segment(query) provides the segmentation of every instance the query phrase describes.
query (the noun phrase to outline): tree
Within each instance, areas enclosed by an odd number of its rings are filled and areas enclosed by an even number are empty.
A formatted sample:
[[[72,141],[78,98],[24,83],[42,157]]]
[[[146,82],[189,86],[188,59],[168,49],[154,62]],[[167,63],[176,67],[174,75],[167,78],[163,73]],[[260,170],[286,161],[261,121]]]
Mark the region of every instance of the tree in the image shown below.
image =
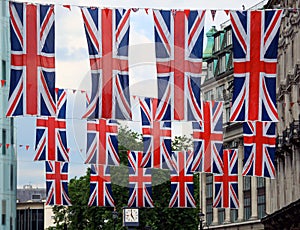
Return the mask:
[[[100,229],[113,229],[114,223],[112,217],[113,208],[105,207],[91,207],[87,206],[89,195],[89,185],[90,169],[88,169],[86,175],[79,178],[74,178],[70,180],[69,187],[69,195],[71,200],[72,206],[67,207],[61,206],[54,206],[53,211],[55,216],[54,219],[56,225],[56,229],[85,229],[89,230]],[[152,169],[153,192],[154,208],[140,208],[140,225],[139,229],[144,229],[145,226],[150,226],[153,230],[166,229],[174,229],[178,230],[191,229],[198,229],[198,208],[189,208],[185,209],[169,208],[169,200],[171,196],[170,191],[170,172],[167,170]],[[120,127],[118,136],[119,142],[119,153],[121,162],[121,166],[115,167],[111,167],[111,177],[113,194],[116,204],[117,211],[119,215],[116,224],[116,229],[125,229],[122,225],[122,208],[126,206],[129,194],[128,187],[128,169],[127,150],[143,150],[142,136],[126,127]],[[181,150],[190,146],[190,140],[185,136],[175,138],[175,145],[171,147],[175,150]],[[194,175],[194,181],[195,197],[197,201],[199,197],[199,180],[198,175]]]

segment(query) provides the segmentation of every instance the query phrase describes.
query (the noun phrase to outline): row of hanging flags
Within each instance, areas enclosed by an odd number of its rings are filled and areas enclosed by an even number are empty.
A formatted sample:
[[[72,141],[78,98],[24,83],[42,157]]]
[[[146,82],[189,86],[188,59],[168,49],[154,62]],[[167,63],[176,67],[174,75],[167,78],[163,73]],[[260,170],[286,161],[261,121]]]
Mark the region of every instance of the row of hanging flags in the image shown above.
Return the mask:
[[[222,123],[223,102],[211,101],[202,101],[200,95],[205,10],[153,10],[158,91],[157,98],[139,98],[140,105],[144,148],[142,152],[128,150],[129,174],[129,194],[128,207],[153,207],[151,179],[151,168],[170,169],[171,192],[170,207],[195,207],[195,200],[193,196],[193,172],[214,173],[215,188],[214,207],[223,207],[238,208],[238,178],[237,165],[238,153],[236,149],[223,149],[223,132]],[[47,204],[54,205],[71,205],[68,195],[68,165],[69,159],[66,134],[66,91],[62,89],[55,91],[55,26],[54,5],[45,5],[9,2],[11,38],[11,75],[7,116],[36,116],[36,161],[45,161],[46,169]],[[92,86],[90,98],[86,112],[83,117],[87,119],[87,134],[86,163],[91,164],[90,193],[89,205],[106,206],[114,206],[110,175],[110,166],[118,166],[120,162],[118,151],[118,125],[115,119],[132,120],[130,100],[128,66],[129,22],[131,10],[121,9],[102,9],[94,7],[81,7],[90,60]],[[231,11],[230,15],[233,34],[234,86],[230,122],[243,122],[244,140],[244,163],[242,175],[275,178],[274,160],[275,148],[275,124],[278,120],[276,105],[276,71],[278,38],[282,10],[267,10],[265,11]],[[171,121],[192,121],[194,152],[171,152]]]

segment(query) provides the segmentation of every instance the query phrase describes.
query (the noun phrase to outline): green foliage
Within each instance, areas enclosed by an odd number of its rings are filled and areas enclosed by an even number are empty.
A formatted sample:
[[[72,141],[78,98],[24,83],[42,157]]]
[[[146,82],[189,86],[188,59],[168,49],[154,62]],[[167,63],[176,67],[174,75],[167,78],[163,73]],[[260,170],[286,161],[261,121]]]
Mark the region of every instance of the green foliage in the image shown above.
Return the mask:
[[[191,149],[192,147],[192,138],[185,135],[181,136],[175,136],[174,140],[172,140],[172,150],[175,151],[186,151]]]
[[[91,207],[87,206],[89,197],[89,185],[90,169],[88,169],[86,175],[79,178],[74,178],[69,181],[69,195],[71,200],[72,206],[53,206],[55,229],[62,230],[68,229],[72,230],[83,229],[87,230],[104,229],[110,230],[114,229],[114,221],[112,217],[113,208],[105,207]],[[148,225],[154,230],[173,230],[198,229],[198,208],[169,208],[169,201],[171,196],[170,189],[170,170],[164,170],[152,169],[152,195],[154,203],[154,208],[140,208],[140,227],[136,229],[143,229]],[[122,225],[122,208],[127,206],[129,193],[128,188],[128,167],[127,150],[143,150],[142,136],[126,127],[120,127],[118,139],[119,141],[119,154],[121,162],[121,166],[115,167],[111,167],[111,177],[113,194],[118,215],[115,224],[115,230],[126,229]],[[177,150],[188,149],[191,145],[191,141],[187,136],[176,137],[172,149]],[[194,196],[197,201],[199,200],[199,178],[197,173],[194,177]]]

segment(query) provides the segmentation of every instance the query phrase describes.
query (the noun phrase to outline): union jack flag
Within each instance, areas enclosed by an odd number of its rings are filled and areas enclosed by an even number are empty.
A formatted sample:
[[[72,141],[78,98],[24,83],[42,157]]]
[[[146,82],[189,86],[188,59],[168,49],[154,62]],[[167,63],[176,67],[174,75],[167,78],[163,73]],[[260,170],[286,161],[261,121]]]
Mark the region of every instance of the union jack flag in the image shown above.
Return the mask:
[[[57,97],[56,101],[57,101],[57,117],[38,117],[36,120],[36,143],[35,145],[36,155],[34,159],[36,161],[44,161],[42,160],[51,161],[69,161],[68,149],[67,145],[66,126],[66,114],[67,98],[67,94],[66,90],[62,89],[57,89],[56,93]]]
[[[155,120],[158,102],[158,100],[154,98],[144,98],[139,100],[140,104],[141,117],[142,123],[142,128],[145,158],[141,165],[144,167],[148,167],[164,169],[172,169],[171,151],[172,153],[171,144],[171,121],[157,121]]]
[[[248,122],[243,124],[244,140],[244,159],[243,176],[249,175],[250,176],[266,177],[275,178],[276,171],[274,166],[276,137],[275,132],[275,123],[271,122]]]
[[[47,196],[46,205],[71,205],[71,203],[68,194],[68,163],[66,162],[47,161],[45,162],[46,168],[46,188]]]
[[[10,2],[9,7],[10,15],[11,59],[11,71],[9,95],[7,116],[32,115],[51,116],[55,116],[56,112],[55,93],[55,50],[54,39],[55,35],[54,10],[54,5],[45,5]]]
[[[113,207],[115,206],[114,201],[112,194],[111,182],[110,171],[110,166],[104,165],[93,165],[92,163],[91,167],[90,182],[90,195],[88,203],[89,206],[109,206]]]
[[[278,121],[278,115],[276,105],[276,79],[277,57],[277,53],[279,32],[282,10],[265,10],[261,11],[231,11],[231,21],[233,32],[234,81],[234,86],[231,111],[230,121]]]
[[[130,10],[118,9],[81,8],[86,35],[90,60],[91,73],[92,83],[91,100],[86,112],[83,117],[86,118],[101,118],[131,120],[132,117],[131,110],[129,88],[128,63],[129,22]]]
[[[191,207],[195,207],[194,191],[193,182],[193,174],[191,168],[193,160],[193,156],[192,152],[183,152],[175,151],[172,155],[173,165],[174,169],[171,172],[171,178],[170,176],[171,184],[171,199],[168,207],[180,207],[184,208]]]
[[[86,163],[92,164],[96,164],[111,165],[118,166],[120,162],[120,159],[118,155],[118,136],[117,138],[118,130],[118,123],[114,120],[99,119],[97,120],[87,120],[87,154]]]
[[[137,151],[128,151],[129,179],[129,194],[128,207],[152,207],[154,206],[152,198],[152,180],[151,169],[142,167],[143,156],[143,152]]]
[[[195,122],[192,123],[193,129],[194,151],[194,161],[192,167],[192,171],[198,171],[210,173],[214,172],[214,161],[219,158],[223,151],[223,102],[208,101],[210,102],[202,102],[203,114],[203,121]]]
[[[204,31],[205,11],[193,11],[187,10],[183,11],[157,10],[153,11],[154,22],[156,61],[158,84],[158,97],[160,100],[159,108],[163,110],[158,112],[162,115],[164,110],[171,107],[171,120],[190,120],[188,121],[202,120],[201,112],[200,88],[202,68],[203,38]],[[158,117],[162,120],[166,120],[166,118]]]
[[[219,161],[217,162],[219,171],[218,174],[214,174],[214,179],[215,195],[213,205],[213,207],[224,208],[233,208],[237,209],[239,207],[238,192],[238,151],[235,149],[227,149],[223,151],[223,157],[221,154]]]

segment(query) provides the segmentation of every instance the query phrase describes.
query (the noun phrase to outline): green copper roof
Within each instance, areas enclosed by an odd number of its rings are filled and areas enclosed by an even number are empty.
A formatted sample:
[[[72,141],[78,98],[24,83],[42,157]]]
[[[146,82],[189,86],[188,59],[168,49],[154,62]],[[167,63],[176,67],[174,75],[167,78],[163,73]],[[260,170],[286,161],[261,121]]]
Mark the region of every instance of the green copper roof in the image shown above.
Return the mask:
[[[213,36],[217,31],[215,27],[216,26],[212,26],[212,27],[206,34],[207,40],[207,44],[205,49],[203,53],[203,58],[208,58],[212,56],[213,49],[214,43],[214,36]]]

